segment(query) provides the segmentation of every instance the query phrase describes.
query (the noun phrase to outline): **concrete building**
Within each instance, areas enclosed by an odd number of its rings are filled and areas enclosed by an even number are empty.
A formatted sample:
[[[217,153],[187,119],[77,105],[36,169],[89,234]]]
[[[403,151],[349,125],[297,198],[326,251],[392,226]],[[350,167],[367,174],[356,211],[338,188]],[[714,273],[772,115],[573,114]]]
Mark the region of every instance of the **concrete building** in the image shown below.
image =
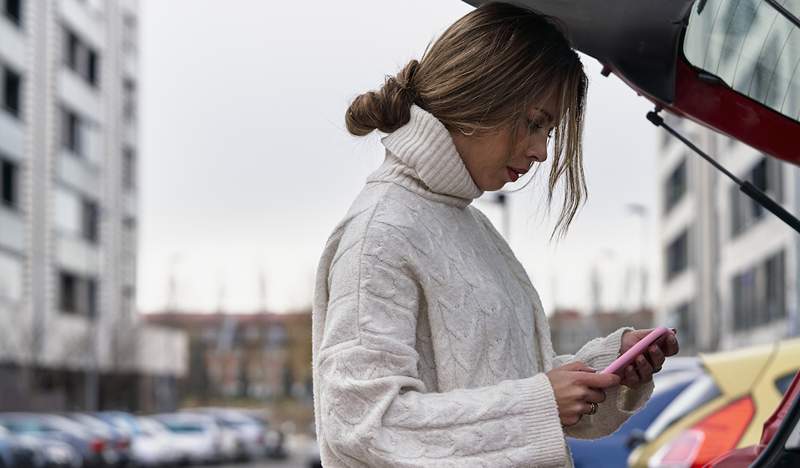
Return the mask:
[[[682,341],[682,350],[688,353],[726,349],[771,341],[798,334],[798,305],[800,298],[797,273],[800,262],[800,236],[778,219],[740,192],[737,186],[678,140],[663,131],[658,173],[661,262],[662,295],[657,314],[657,322],[678,328]],[[794,214],[800,213],[800,168],[764,155],[747,146],[685,120],[679,120],[667,115],[665,120],[742,180],[749,180]]]
[[[0,379],[0,407],[27,406],[92,408],[144,405],[163,400],[184,370],[185,339],[180,333],[143,326],[135,310],[138,202],[137,164],[138,135],[137,112],[138,53],[137,0],[0,0],[0,165],[2,169],[0,215],[0,359],[3,374],[25,376],[15,388],[9,379]]]
[[[551,337],[554,350],[558,355],[576,353],[581,347],[594,338],[606,336],[625,325],[638,329],[654,328],[653,321],[654,314],[652,309],[642,309],[634,312],[628,311],[598,311],[593,313],[585,314],[573,309],[556,309],[548,318],[551,331]]]
[[[189,371],[180,386],[182,399],[205,402],[215,399],[240,398],[261,401],[289,397],[310,402],[312,374],[311,363],[311,311],[303,311],[292,313],[195,313],[170,311],[144,314],[146,322],[184,331],[189,336],[190,348],[187,366]]]

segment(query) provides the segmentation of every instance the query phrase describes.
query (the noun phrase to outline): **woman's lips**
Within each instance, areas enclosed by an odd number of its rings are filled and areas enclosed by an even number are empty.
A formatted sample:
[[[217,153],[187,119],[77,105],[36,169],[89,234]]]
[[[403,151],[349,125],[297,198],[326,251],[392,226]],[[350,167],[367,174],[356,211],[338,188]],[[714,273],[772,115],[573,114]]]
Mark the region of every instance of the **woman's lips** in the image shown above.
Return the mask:
[[[512,182],[516,182],[519,178],[519,176],[517,172],[512,169],[508,167],[507,166],[507,171],[509,175],[511,183]]]

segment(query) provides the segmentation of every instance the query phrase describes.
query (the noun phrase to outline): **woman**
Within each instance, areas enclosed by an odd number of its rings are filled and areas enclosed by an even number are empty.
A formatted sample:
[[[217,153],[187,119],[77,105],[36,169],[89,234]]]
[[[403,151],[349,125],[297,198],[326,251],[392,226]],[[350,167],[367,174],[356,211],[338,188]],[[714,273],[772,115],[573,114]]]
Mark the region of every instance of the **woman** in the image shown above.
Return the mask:
[[[653,388],[651,376],[679,347],[674,335],[642,356],[620,376],[596,373],[649,332],[625,328],[587,343],[576,355],[555,356],[540,299],[519,261],[485,216],[469,204],[485,191],[497,190],[547,159],[548,138],[555,138],[549,182],[550,199],[557,183],[564,180],[565,197],[557,227],[563,235],[585,194],[581,157],[581,137],[587,81],[578,57],[551,20],[512,5],[494,4],[479,7],[453,24],[418,61],[413,60],[378,91],[357,96],[345,115],[349,132],[363,136],[378,128],[387,154],[327,243],[318,268],[313,313],[313,353],[316,424],[324,466],[563,466],[572,464],[564,435],[594,439],[611,433],[649,398]]]

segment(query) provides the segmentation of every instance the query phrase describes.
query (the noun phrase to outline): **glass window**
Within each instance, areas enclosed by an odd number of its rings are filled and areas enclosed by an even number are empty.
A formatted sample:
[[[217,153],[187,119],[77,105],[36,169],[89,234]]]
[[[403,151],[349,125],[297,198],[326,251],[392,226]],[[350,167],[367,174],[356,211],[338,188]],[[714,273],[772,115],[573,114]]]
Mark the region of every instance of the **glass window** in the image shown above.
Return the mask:
[[[83,140],[81,129],[82,125],[80,117],[74,112],[66,108],[62,108],[61,115],[61,125],[62,147],[68,150],[72,155],[82,156],[83,154],[85,143]]]
[[[782,395],[785,394],[789,386],[793,380],[797,372],[798,371],[794,371],[790,373],[776,379],[775,384],[776,388]]]
[[[124,120],[129,123],[133,122],[136,118],[136,84],[131,78],[127,78],[123,80],[123,106],[122,111]]]
[[[3,67],[3,90],[2,107],[11,114],[16,117],[20,117],[21,107],[21,76],[8,68]]]
[[[667,213],[681,200],[687,189],[687,162],[685,156],[672,172],[665,182],[664,197],[664,213]]]
[[[4,159],[0,159],[0,201],[2,205],[8,208],[14,209],[18,209],[18,170],[16,164],[10,161]]]
[[[688,233],[688,229],[679,234],[668,246],[666,253],[666,272],[667,280],[669,280],[676,276],[688,268],[689,250]]]
[[[78,278],[74,275],[65,271],[61,271],[59,275],[59,310],[65,313],[74,314],[78,312],[77,288]]]
[[[9,19],[13,23],[19,26],[21,25],[22,17],[22,0],[3,0],[3,10],[5,17]]]
[[[771,108],[789,118],[800,121],[800,29],[785,15],[767,2],[760,0],[710,0],[696,3],[697,7],[692,8],[683,45],[683,50],[687,60],[693,65],[717,77],[734,90]],[[800,12],[800,2],[783,0],[778,2],[796,17]]]
[[[669,313],[669,321],[671,327],[677,328],[678,332],[678,336],[680,336],[681,344],[690,347],[694,345],[694,332],[692,308],[690,302],[685,302],[678,306]]]
[[[784,252],[781,251],[759,264],[735,276],[732,281],[734,329],[739,331],[762,325],[786,317],[785,265]]]
[[[782,202],[783,194],[783,164],[773,158],[769,158],[764,156],[743,176],[743,180],[747,180],[778,202]],[[767,212],[762,206],[740,191],[738,186],[732,185],[730,189],[731,217],[731,229],[732,237],[736,237],[758,223],[764,217]]]
[[[99,209],[97,203],[84,199],[82,205],[82,237],[92,243],[97,243],[99,239]]]
[[[77,34],[65,27],[64,30],[64,41],[65,45],[64,54],[64,62],[67,67],[81,77],[89,84],[95,88],[99,82],[99,57],[96,51],[82,40]]]
[[[133,149],[129,147],[125,147],[123,150],[122,173],[122,185],[124,189],[130,190],[134,190],[136,186],[136,173],[135,171],[136,167],[135,154]]]

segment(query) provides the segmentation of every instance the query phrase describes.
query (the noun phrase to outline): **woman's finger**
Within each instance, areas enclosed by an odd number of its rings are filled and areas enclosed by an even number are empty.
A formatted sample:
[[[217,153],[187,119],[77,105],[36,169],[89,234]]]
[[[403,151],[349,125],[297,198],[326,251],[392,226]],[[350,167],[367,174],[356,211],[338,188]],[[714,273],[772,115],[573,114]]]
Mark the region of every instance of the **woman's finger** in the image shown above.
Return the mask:
[[[640,355],[636,359],[636,371],[639,377],[640,383],[648,382],[652,377],[652,373],[653,369],[647,359]]]
[[[638,382],[639,377],[632,365],[628,365],[625,369],[624,374],[624,384],[629,387],[637,386]]]
[[[602,403],[606,399],[606,395],[604,391],[596,389],[588,388],[588,393],[585,399],[586,402]]]
[[[673,335],[671,335],[665,340],[663,348],[666,356],[671,356],[677,354],[679,350],[679,343],[677,337]]]
[[[660,347],[656,346],[651,346],[649,349],[648,355],[651,366],[654,371],[657,369],[660,370],[665,360],[665,356]]]

